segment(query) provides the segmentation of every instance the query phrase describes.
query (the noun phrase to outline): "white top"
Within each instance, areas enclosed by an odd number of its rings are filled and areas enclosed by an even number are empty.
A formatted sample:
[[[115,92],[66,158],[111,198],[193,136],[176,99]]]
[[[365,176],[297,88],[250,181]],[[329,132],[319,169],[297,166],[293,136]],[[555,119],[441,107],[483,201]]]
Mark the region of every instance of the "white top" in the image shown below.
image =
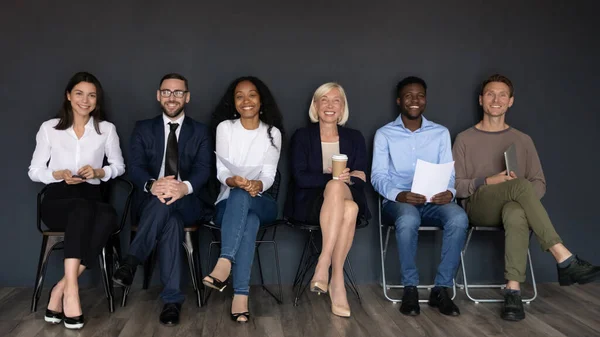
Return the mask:
[[[181,116],[174,121],[172,121],[163,113],[162,117],[163,117],[164,128],[165,136],[164,135],[165,144],[163,154],[163,158],[158,178],[164,177],[166,156],[167,147],[168,143],[168,139],[170,132],[170,127],[169,123],[175,123],[179,124],[179,125],[175,132],[177,141],[179,140],[180,131],[181,131],[185,115],[186,114],[182,112]],[[193,187],[189,181],[184,181],[188,188],[188,194],[193,193]],[[180,175],[178,171],[178,175],[177,180],[181,181]]]
[[[243,177],[252,180],[258,180],[262,181],[263,187],[263,192],[269,189],[272,185],[274,181],[277,169],[281,146],[281,134],[279,129],[272,127],[271,132],[275,146],[272,145],[267,131],[269,126],[261,121],[259,127],[253,130],[248,130],[243,127],[239,119],[222,121],[218,126],[216,133],[216,153],[237,167],[261,166],[262,168],[256,176],[251,176]],[[226,179],[235,175],[217,158],[216,162],[217,168],[217,178],[222,183],[220,193],[215,204],[222,200],[227,199],[231,188],[226,183]]]
[[[323,169],[323,173],[329,173],[328,168],[332,167],[332,156],[340,153],[339,145],[339,141],[335,141],[337,142],[321,142],[322,150]]]
[[[89,165],[95,169],[101,167],[106,155],[109,165],[103,167],[105,175],[101,180],[107,181],[123,174],[125,170],[125,166],[115,126],[111,122],[103,121],[99,123],[100,135],[95,130],[92,117],[85,126],[83,136],[78,139],[72,126],[65,130],[58,130],[54,128],[59,122],[58,118],[48,120],[42,124],[36,136],[36,147],[34,151],[28,173],[31,180],[48,184],[63,181],[54,179],[52,173],[58,170],[69,169],[74,176],[80,168]],[[100,179],[86,179],[86,182],[95,185],[100,184]]]

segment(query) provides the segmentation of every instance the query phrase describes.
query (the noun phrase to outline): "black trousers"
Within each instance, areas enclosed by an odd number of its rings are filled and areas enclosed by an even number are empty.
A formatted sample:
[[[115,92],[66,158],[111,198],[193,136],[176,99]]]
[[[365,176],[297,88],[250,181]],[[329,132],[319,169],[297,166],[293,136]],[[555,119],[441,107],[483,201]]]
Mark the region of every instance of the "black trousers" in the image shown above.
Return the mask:
[[[49,185],[42,202],[42,221],[50,230],[65,231],[64,248],[64,257],[80,259],[82,264],[88,268],[92,265],[106,244],[110,236],[117,228],[117,214],[112,206],[103,202],[100,186],[87,183],[72,185],[62,182]]]

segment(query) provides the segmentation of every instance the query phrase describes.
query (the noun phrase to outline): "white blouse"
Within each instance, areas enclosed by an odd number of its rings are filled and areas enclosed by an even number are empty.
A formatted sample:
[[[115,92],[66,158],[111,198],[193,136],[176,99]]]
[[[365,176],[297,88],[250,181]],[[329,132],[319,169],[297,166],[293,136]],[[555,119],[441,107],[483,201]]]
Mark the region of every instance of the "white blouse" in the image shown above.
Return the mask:
[[[231,188],[226,183],[226,179],[235,175],[225,165],[219,158],[219,156],[225,159],[237,168],[261,167],[257,170],[255,176],[245,176],[244,178],[251,180],[258,180],[262,181],[263,187],[263,192],[269,189],[272,185],[274,181],[277,169],[281,146],[281,131],[275,127],[272,127],[271,132],[273,139],[274,146],[272,145],[267,131],[269,126],[261,121],[259,127],[253,130],[247,130],[242,125],[240,119],[223,121],[217,127],[216,135],[217,171],[217,178],[222,183],[220,193],[215,204],[222,200],[227,199]]]
[[[109,165],[103,167],[105,175],[101,180],[107,181],[123,174],[125,170],[125,166],[115,126],[111,122],[103,121],[99,123],[100,135],[95,130],[92,117],[85,126],[83,136],[78,139],[72,126],[65,130],[58,130],[54,128],[59,122],[58,118],[48,120],[42,124],[36,136],[36,147],[33,154],[28,174],[32,181],[48,184],[63,181],[54,179],[52,173],[58,170],[69,169],[74,176],[80,168],[89,165],[95,169],[101,167],[106,155]],[[99,178],[85,180],[91,184],[100,184]]]

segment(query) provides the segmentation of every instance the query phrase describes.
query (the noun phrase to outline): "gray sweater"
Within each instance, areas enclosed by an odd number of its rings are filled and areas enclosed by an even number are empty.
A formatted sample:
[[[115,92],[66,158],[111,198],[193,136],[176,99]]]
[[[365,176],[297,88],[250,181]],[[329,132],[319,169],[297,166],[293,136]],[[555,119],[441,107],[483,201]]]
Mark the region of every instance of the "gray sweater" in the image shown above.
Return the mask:
[[[518,168],[521,175],[517,174],[518,177],[527,179],[531,182],[540,200],[546,192],[546,182],[535,146],[531,138],[526,134],[511,127],[505,130],[497,132],[486,132],[472,127],[457,135],[453,148],[453,157],[455,162],[457,198],[469,198],[481,185],[485,184],[485,178],[498,174],[506,169],[503,152],[513,143],[516,147]]]

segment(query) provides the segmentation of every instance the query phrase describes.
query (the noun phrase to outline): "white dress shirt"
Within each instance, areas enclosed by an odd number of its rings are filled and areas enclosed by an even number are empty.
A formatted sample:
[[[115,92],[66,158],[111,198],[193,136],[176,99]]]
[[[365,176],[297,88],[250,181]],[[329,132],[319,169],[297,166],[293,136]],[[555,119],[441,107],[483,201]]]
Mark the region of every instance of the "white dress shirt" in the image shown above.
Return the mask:
[[[175,123],[179,124],[175,132],[176,134],[176,139],[179,140],[180,131],[181,131],[183,123],[186,113],[182,112],[179,118],[174,121],[170,120],[163,112],[162,118],[163,117],[165,136],[164,138],[165,142],[164,150],[163,154],[163,158],[158,178],[164,177],[165,170],[166,154],[168,142],[168,138],[170,133],[170,127],[169,123]],[[187,185],[188,189],[187,195],[193,193],[193,187],[189,181],[183,181]],[[177,180],[181,181],[180,173],[178,172]]]
[[[273,146],[267,132],[269,126],[261,121],[259,127],[253,130],[246,130],[241,123],[240,119],[223,121],[218,125],[216,133],[216,153],[237,167],[243,167],[262,166],[261,171],[255,176],[243,177],[250,180],[258,180],[262,181],[263,187],[263,192],[269,189],[272,185],[274,181],[277,169],[281,146],[281,135],[280,130],[275,127],[271,128],[271,133],[275,146]],[[226,179],[235,175],[217,158],[216,162],[217,168],[217,178],[222,183],[220,193],[215,204],[222,200],[227,199],[231,188],[226,183]]]
[[[48,120],[42,124],[36,136],[36,145],[29,168],[28,175],[32,181],[48,184],[63,181],[54,178],[52,172],[67,169],[74,175],[84,166],[89,165],[94,169],[102,167],[106,175],[102,178],[87,179],[86,182],[95,185],[100,184],[100,180],[105,181],[122,175],[125,170],[125,166],[115,126],[111,122],[103,121],[99,123],[100,135],[95,130],[92,117],[85,126],[83,136],[78,139],[72,126],[65,130],[58,130],[54,128],[59,122],[58,118]],[[109,165],[101,167],[106,155]]]

